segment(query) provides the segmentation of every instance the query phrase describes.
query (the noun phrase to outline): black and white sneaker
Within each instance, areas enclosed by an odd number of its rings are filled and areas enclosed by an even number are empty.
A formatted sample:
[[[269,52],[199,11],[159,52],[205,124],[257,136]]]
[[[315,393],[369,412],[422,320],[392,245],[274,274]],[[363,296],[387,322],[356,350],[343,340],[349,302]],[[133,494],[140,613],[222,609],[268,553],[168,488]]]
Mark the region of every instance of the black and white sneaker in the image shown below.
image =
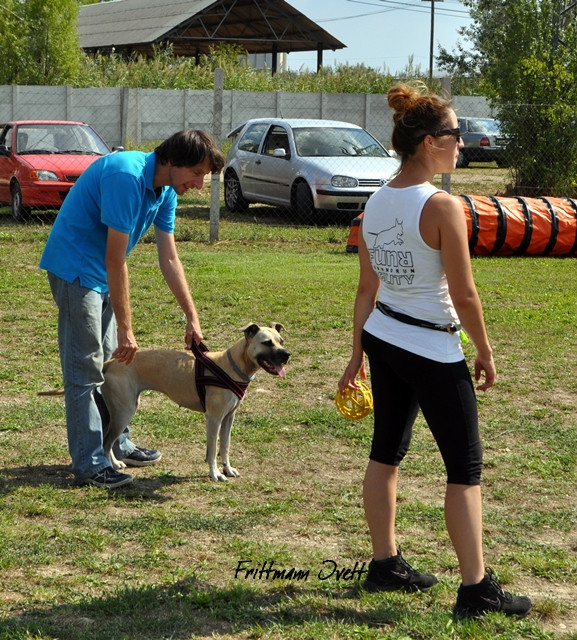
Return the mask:
[[[363,586],[367,591],[375,592],[380,591],[387,592],[401,590],[406,592],[425,591],[437,583],[438,579],[434,575],[422,573],[416,570],[404,559],[399,551],[397,555],[386,559],[377,561],[373,559],[369,564],[368,574]]]
[[[147,449],[139,447],[136,447],[133,452],[122,460],[127,466],[140,467],[152,465],[157,463],[161,459],[162,455],[160,451]]]
[[[459,587],[456,604],[453,610],[454,617],[458,619],[467,618],[477,618],[488,612],[502,612],[506,615],[513,615],[522,617],[528,614],[532,606],[531,600],[525,596],[515,596],[508,592],[503,590],[495,575],[489,570],[482,581],[478,584]]]
[[[113,489],[130,483],[133,481],[133,477],[128,474],[120,473],[111,467],[107,467],[95,474],[86,480],[87,483],[103,488]]]

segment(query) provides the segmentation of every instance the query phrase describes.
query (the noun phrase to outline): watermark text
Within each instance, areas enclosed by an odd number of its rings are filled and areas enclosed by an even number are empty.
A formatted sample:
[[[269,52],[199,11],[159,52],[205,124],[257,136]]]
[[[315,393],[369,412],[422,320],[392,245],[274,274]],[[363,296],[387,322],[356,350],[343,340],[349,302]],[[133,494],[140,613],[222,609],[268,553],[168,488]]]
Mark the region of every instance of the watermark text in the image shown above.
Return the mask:
[[[318,570],[307,569],[292,567],[287,568],[279,566],[274,560],[267,560],[260,564],[256,564],[247,559],[238,560],[234,573],[235,579],[252,580],[273,580],[306,581],[311,577],[311,573],[321,580],[335,579],[339,581],[348,581],[361,580],[368,572],[365,562],[355,562],[354,566],[341,566],[333,560],[324,560]]]

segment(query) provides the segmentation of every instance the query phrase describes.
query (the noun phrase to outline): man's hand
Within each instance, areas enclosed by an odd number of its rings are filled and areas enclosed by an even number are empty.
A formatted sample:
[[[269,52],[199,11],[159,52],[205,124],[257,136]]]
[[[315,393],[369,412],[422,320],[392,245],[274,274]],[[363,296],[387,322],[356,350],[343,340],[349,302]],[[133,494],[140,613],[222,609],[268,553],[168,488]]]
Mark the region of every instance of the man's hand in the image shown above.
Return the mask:
[[[185,339],[186,348],[190,349],[193,341],[198,345],[203,339],[203,334],[199,324],[198,320],[194,321],[189,321],[187,325]]]
[[[132,331],[124,331],[118,330],[118,348],[113,352],[112,356],[120,362],[123,362],[127,365],[131,363],[138,349],[138,345]]]

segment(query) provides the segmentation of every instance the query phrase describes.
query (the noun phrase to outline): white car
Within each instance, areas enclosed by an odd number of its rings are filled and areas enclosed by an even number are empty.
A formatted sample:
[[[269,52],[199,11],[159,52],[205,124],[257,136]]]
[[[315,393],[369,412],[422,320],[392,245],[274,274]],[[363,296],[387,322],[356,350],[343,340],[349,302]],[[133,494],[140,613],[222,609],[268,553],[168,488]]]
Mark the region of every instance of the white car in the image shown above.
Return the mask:
[[[399,161],[391,156],[381,143],[360,126],[345,122],[324,120],[265,118],[250,120],[232,130],[227,136],[234,139],[228,154],[224,170],[225,205],[229,211],[238,212],[246,210],[250,203],[261,203],[292,208],[302,222],[314,222],[317,210],[348,212],[353,217],[363,210],[368,198],[394,175],[399,168]]]

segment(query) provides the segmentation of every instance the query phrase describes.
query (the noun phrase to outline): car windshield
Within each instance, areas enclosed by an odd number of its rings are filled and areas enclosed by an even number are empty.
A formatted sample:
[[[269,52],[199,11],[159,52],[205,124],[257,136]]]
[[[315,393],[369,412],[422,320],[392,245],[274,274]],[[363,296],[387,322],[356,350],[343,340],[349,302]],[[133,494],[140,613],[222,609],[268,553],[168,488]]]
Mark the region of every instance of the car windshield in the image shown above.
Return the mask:
[[[477,133],[487,133],[500,134],[500,124],[498,121],[489,119],[471,119],[469,122],[469,131]]]
[[[104,155],[110,152],[108,148],[90,126],[77,124],[54,124],[41,123],[33,124],[19,125],[17,130],[16,149],[18,154],[79,154]]]
[[[294,137],[298,155],[306,157],[328,157],[359,156],[388,157],[389,155],[379,142],[363,129],[336,127],[302,127],[293,129]]]

